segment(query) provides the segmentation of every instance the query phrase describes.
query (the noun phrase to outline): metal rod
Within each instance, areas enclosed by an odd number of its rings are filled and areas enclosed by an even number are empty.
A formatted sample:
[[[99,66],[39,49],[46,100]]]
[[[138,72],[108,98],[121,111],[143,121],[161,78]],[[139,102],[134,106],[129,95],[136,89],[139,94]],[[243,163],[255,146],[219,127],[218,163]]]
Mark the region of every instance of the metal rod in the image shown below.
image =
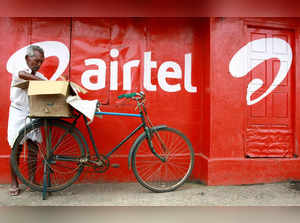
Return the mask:
[[[68,131],[64,131],[66,132],[61,136],[56,144],[53,148],[53,153],[59,145],[67,134],[69,134],[69,130],[66,130]]]
[[[80,160],[80,158],[76,157],[69,156],[58,155],[54,156],[53,162],[54,161],[66,161],[75,162],[79,162]]]
[[[115,147],[112,149],[112,151],[105,155],[105,158],[107,158],[113,153],[121,146],[130,138],[139,130],[143,127],[144,127],[144,123],[141,124],[132,132]]]
[[[97,158],[100,159],[100,156],[98,150],[96,146],[95,141],[93,137],[92,132],[88,124],[87,125],[88,121],[87,119],[83,114],[84,121],[89,134],[90,139],[92,143],[93,147],[94,150]]]
[[[107,112],[95,112],[95,115],[108,115],[121,116],[136,117],[141,117],[141,115],[139,114],[123,113]]]
[[[48,171],[47,165],[45,160],[44,162],[44,169],[43,180],[43,184],[42,199],[44,200],[46,199],[47,191],[47,169]]]

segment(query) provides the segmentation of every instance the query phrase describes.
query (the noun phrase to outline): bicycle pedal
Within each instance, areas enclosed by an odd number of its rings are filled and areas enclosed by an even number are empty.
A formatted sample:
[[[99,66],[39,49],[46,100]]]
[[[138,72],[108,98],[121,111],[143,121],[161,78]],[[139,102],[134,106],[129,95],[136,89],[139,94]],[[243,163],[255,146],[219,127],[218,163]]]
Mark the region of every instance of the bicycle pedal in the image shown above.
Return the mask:
[[[111,167],[114,168],[119,168],[120,166],[120,164],[111,164]]]

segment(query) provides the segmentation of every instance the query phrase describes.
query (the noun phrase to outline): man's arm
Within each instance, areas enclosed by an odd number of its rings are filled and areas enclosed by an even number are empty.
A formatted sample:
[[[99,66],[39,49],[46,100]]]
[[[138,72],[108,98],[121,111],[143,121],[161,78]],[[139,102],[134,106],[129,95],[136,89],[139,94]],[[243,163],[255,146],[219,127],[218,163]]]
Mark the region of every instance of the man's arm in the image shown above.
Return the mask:
[[[31,74],[24,71],[20,71],[19,73],[19,77],[20,79],[29,80],[44,80],[36,76]]]

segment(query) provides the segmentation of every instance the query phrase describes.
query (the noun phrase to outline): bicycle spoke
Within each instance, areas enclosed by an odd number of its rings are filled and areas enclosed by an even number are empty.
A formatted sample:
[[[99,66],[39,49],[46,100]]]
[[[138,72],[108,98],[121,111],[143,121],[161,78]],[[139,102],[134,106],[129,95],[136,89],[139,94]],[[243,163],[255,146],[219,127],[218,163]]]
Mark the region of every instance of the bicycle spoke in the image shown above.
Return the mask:
[[[59,139],[57,143],[55,145],[52,150],[54,152],[57,148],[60,143],[61,143],[64,138],[68,133],[67,130]]]
[[[194,155],[191,147],[183,136],[175,130],[168,128],[164,128],[164,129],[156,131],[151,138],[155,152],[160,156],[166,158],[163,162],[154,155],[150,150],[146,139],[142,139],[134,154],[133,171],[138,181],[147,188],[156,192],[170,191],[174,190],[184,183],[191,172],[193,164]]]
[[[27,143],[25,139],[39,139],[40,142],[34,142],[35,146],[29,147],[25,154],[21,156],[22,160],[17,164],[16,158],[12,160],[15,171],[21,181],[32,189],[42,191],[43,189],[44,163],[46,162],[47,167],[50,172],[49,174],[51,185],[47,187],[47,191],[56,191],[61,190],[72,184],[79,176],[84,166],[79,166],[77,162],[63,161],[55,161],[51,160],[53,154],[55,157],[56,154],[69,156],[78,159],[85,156],[84,148],[79,137],[76,134],[69,131],[72,126],[65,122],[53,120],[47,120],[47,127],[45,121],[42,120],[34,125],[32,125],[26,129],[26,136],[24,133],[17,138],[17,143],[24,142],[24,146]],[[16,153],[16,148],[12,150]],[[22,147],[23,151],[25,148],[23,145]]]

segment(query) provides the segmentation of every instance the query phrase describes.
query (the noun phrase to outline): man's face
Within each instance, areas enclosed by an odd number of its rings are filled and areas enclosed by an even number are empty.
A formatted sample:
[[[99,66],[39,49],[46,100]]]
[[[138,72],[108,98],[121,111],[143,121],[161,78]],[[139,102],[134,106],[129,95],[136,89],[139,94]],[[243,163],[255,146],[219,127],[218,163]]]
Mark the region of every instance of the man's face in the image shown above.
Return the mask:
[[[38,71],[44,60],[44,55],[42,54],[38,51],[34,51],[34,55],[32,56],[26,56],[26,61],[30,69],[34,72]]]

